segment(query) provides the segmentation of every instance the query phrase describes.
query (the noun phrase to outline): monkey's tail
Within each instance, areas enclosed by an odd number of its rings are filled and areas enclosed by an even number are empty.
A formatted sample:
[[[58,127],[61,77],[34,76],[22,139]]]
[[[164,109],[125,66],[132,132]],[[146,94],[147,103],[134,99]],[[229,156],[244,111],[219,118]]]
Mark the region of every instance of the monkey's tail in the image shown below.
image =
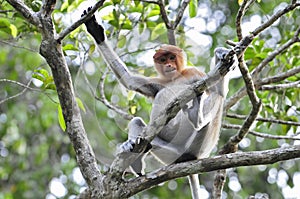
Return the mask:
[[[192,194],[192,198],[195,199],[200,199],[200,185],[199,181],[198,174],[191,174],[193,175],[189,175],[188,177],[191,190]]]

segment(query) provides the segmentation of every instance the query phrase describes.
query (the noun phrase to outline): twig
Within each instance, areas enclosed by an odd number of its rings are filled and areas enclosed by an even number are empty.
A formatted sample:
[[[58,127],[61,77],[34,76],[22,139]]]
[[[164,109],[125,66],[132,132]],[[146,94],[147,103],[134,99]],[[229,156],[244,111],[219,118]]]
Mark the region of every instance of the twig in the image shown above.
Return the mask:
[[[261,32],[272,25],[275,21],[285,14],[291,11],[300,6],[300,2],[292,1],[292,3],[291,4],[287,6],[283,9],[279,11],[269,18],[269,20],[264,23],[257,28],[251,33],[255,36],[256,36]]]
[[[300,140],[300,137],[294,137],[299,135],[300,134],[296,134],[291,136],[289,136],[273,135],[262,133],[254,131],[249,131],[249,134],[253,134],[252,135],[264,138],[271,139],[277,139],[275,140],[281,139],[298,140]],[[228,129],[234,129],[238,130],[242,128],[243,127],[239,125],[227,124],[222,124],[222,127]]]
[[[278,48],[273,52],[266,58],[253,70],[251,74],[255,80],[255,86],[258,87],[259,90],[261,88],[257,85],[264,85],[268,83],[260,83],[256,81],[258,81],[257,76],[262,69],[278,55],[281,54],[288,48],[293,44],[296,42],[299,42],[299,34],[300,28],[298,28],[294,35],[294,37],[290,40]],[[237,91],[233,96],[226,100],[225,106],[225,110],[228,110],[234,105],[242,98],[247,94],[246,89],[247,88],[243,87],[238,91]],[[233,45],[236,45],[234,42]]]
[[[265,90],[282,90],[290,88],[300,88],[300,79],[299,81],[287,83],[274,85],[264,85],[257,89],[264,91]]]
[[[236,135],[231,137],[229,141],[223,146],[219,153],[224,154],[234,152],[236,152],[238,143],[246,136],[252,124],[255,120],[261,108],[261,103],[255,92],[255,89],[253,81],[248,69],[244,62],[244,49],[239,57],[237,54],[238,60],[238,65],[244,80],[246,86],[246,90],[252,104],[252,108],[251,112],[244,123],[242,127]],[[214,180],[213,197],[217,199],[221,197],[226,178],[226,170],[220,170],[216,175]],[[243,40],[247,37],[243,38],[241,25],[242,19],[245,14],[246,10],[249,9],[251,1],[248,5],[248,0],[244,0],[242,4],[239,9],[236,19],[236,31],[239,41]],[[249,35],[249,40],[253,41],[253,35]],[[238,46],[233,47],[237,48]]]
[[[259,80],[257,82],[258,87],[261,87],[259,86],[263,85],[279,82],[287,78],[295,75],[299,73],[300,73],[300,66],[293,68],[283,73],[281,73],[277,75]]]
[[[95,93],[94,96],[95,98],[100,101],[106,106],[110,109],[114,111],[120,115],[125,119],[127,120],[131,120],[133,117],[133,116],[124,111],[119,107],[117,107],[113,105],[106,99],[104,91],[104,81],[108,72],[108,70],[106,70],[103,74],[99,80],[97,87],[100,93],[100,97],[98,97]]]
[[[33,49],[28,48],[23,46],[19,46],[11,42],[3,41],[5,40],[0,40],[0,43],[11,46],[17,48],[27,50],[31,52],[38,53],[38,51]]]
[[[177,16],[173,24],[172,25],[173,29],[176,29],[182,18],[185,10],[188,5],[189,5],[190,1],[191,0],[184,0],[180,7],[179,11],[177,12]]]
[[[77,28],[83,23],[90,19],[94,14],[97,10],[99,8],[102,6],[105,0],[101,0],[97,2],[88,13],[70,26],[62,31],[61,32],[56,39],[59,43],[60,42],[70,33]]]
[[[260,73],[262,69],[278,55],[281,54],[287,49],[295,43],[300,41],[299,38],[300,31],[300,27],[299,26],[297,30],[296,30],[294,35],[293,38],[288,41],[281,46],[277,48],[271,53],[269,54],[267,58],[266,58],[253,70],[251,74],[252,74],[253,78],[257,79],[258,74]]]
[[[237,36],[239,41],[243,38],[241,25],[242,19],[245,14],[246,10],[245,7],[246,9],[246,5],[248,1],[249,0],[244,0],[238,11],[238,13],[236,17],[236,30]]]
[[[40,91],[40,90],[29,87],[30,83],[31,85],[32,80],[30,80],[27,84],[27,85],[24,84],[13,80],[5,79],[0,79],[0,82],[10,83],[15,84],[24,88],[22,91],[14,95],[4,99],[0,101],[0,105],[10,100],[20,96],[26,92],[27,90],[27,89],[35,91]]]
[[[139,0],[142,2],[153,4],[157,4],[158,6],[159,2],[158,1],[150,0]]]
[[[10,12],[16,12],[13,10],[0,10],[0,14],[6,14]]]
[[[282,124],[289,125],[300,126],[300,123],[299,122],[287,121],[275,119],[267,118],[263,118],[259,117],[255,119],[258,121],[273,123]],[[247,116],[243,115],[231,114],[227,114],[226,117],[237,119],[241,119],[242,120],[246,119]]]

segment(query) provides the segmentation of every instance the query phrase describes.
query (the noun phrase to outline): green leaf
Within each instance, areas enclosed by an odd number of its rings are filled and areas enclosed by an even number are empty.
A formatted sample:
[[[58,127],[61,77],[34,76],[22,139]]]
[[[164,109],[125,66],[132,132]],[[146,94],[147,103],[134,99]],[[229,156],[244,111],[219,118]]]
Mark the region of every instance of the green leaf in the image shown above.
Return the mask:
[[[45,78],[41,75],[37,73],[33,73],[32,76],[32,78],[38,79],[39,80],[43,82],[44,82],[44,80]]]
[[[196,16],[197,15],[198,5],[198,1],[196,0],[191,0],[189,4],[189,12],[190,18],[192,18]]]
[[[123,48],[125,46],[126,42],[126,37],[124,35],[120,35],[119,38],[118,43],[117,44],[118,48]]]
[[[129,90],[127,96],[127,100],[129,101],[133,100],[136,94],[136,92],[134,91]]]
[[[34,73],[36,73],[40,74],[45,78],[49,77],[49,74],[47,70],[43,69],[38,69],[34,70]]]
[[[241,6],[243,2],[243,0],[238,0],[238,4]]]
[[[144,32],[145,28],[145,23],[139,23],[139,34],[142,34]]]
[[[77,49],[73,44],[68,44],[64,46],[63,45],[63,49],[64,51],[69,50],[73,50],[78,51],[78,47]]]
[[[0,18],[0,27],[3,27],[1,28],[6,27],[10,27],[10,23],[8,19],[2,18]]]
[[[160,15],[160,10],[151,10],[147,17],[151,17],[155,16]]]
[[[158,37],[166,32],[166,29],[164,23],[159,23],[161,24],[156,25],[151,34],[151,38],[149,39],[154,40],[158,38]]]
[[[89,55],[90,55],[94,52],[96,47],[95,44],[92,44],[89,49]]]
[[[115,20],[110,20],[108,23],[117,28],[119,28],[119,24],[117,20],[113,19]]]
[[[129,20],[125,22],[124,22],[121,27],[123,29],[132,30],[132,26],[130,21]]]
[[[54,83],[47,83],[49,84],[45,84],[44,88],[45,86],[45,89],[53,90],[56,90],[56,87]]]
[[[66,126],[65,121],[63,115],[62,109],[60,103],[58,106],[58,118],[59,124],[62,130],[65,131],[66,130]]]
[[[132,114],[136,114],[137,108],[137,106],[133,105],[135,106],[131,106],[130,109],[130,113]]]
[[[83,103],[80,98],[76,97],[76,101],[80,109],[84,111],[85,114],[86,112],[86,110]]]
[[[11,35],[15,38],[17,35],[18,30],[17,29],[15,25],[11,24],[10,23],[10,27],[9,25],[11,31]]]
[[[49,76],[49,74],[47,70],[43,69],[38,69],[33,71],[35,72],[32,74],[32,78],[38,79],[38,80],[42,81],[44,85],[43,85],[45,89],[45,84],[47,87],[47,84],[52,83],[53,83],[53,77],[51,76]]]
[[[61,5],[61,9],[59,10],[64,11],[68,8],[69,4],[68,1],[64,1],[65,2]]]

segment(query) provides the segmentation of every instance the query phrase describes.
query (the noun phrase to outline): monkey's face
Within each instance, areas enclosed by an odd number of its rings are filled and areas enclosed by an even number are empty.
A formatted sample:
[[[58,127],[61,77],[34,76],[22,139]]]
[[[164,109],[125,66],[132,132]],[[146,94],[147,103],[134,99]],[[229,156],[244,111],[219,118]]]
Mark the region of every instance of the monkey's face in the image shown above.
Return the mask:
[[[180,73],[178,70],[177,63],[177,58],[175,54],[171,53],[167,53],[155,58],[154,60],[156,69],[162,76],[168,79],[172,79],[177,77]]]

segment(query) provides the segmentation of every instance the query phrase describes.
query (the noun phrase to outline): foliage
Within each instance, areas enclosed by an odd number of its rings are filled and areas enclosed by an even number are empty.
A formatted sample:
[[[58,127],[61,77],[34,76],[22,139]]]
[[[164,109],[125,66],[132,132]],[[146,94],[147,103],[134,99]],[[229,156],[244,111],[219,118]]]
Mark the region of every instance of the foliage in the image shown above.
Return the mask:
[[[0,76],[0,135],[0,198],[68,198],[79,193],[85,185],[78,171],[73,149],[64,130],[65,126],[52,75],[45,61],[39,54],[39,46],[41,42],[41,36],[36,28],[25,21],[6,1],[0,0],[0,41],[1,45],[0,56],[1,71]],[[126,129],[127,121],[114,111],[108,108],[101,100],[101,82],[104,82],[104,94],[109,102],[129,113],[143,117],[147,122],[151,108],[151,101],[134,93],[125,91],[110,72],[105,77],[107,65],[99,58],[91,37],[86,34],[82,25],[72,32],[63,42],[63,49],[66,61],[71,72],[77,98],[83,116],[85,128],[103,171],[112,160],[117,143],[123,142],[127,138]],[[96,15],[102,20],[108,36],[120,56],[133,71],[149,76],[156,75],[151,66],[151,59],[155,49],[160,43],[168,43],[167,30],[165,24],[160,15],[159,5],[140,1],[120,0],[112,0],[106,2]],[[186,51],[187,61],[208,71],[213,49],[218,46],[225,46],[225,40],[236,40],[234,16],[238,11],[240,1],[204,1],[191,0],[188,8],[176,33],[177,44]],[[224,191],[227,198],[245,198],[253,194],[267,193],[270,198],[290,198],[299,184],[299,161],[291,160],[286,162],[270,165],[230,169]],[[245,57],[249,70],[253,71],[272,52],[292,38],[297,28],[300,14],[299,9],[284,16],[257,38],[247,50]],[[286,89],[258,90],[257,94],[262,101],[263,107],[259,117],[279,120],[299,122],[300,92],[295,86]],[[58,32],[78,20],[82,11],[93,4],[82,0],[57,1],[53,16],[55,28]],[[299,41],[273,59],[259,75],[261,80],[300,66]],[[147,197],[152,198],[178,198],[190,195],[186,178],[171,181],[140,194],[134,198]],[[278,1],[262,0],[255,3],[244,18],[244,24],[248,24],[247,33],[253,30],[256,22],[265,20],[273,11],[282,8],[288,1]],[[269,139],[248,135],[239,145],[239,150],[248,151],[269,149],[299,143],[299,141]],[[251,130],[272,135],[295,135],[300,129],[294,125],[257,121]],[[244,97],[228,112],[247,116],[251,108],[248,97]],[[209,173],[200,176],[204,195],[211,191],[213,175]],[[230,97],[244,85],[243,80],[239,77],[230,81]],[[166,1],[169,17],[174,19],[180,4],[176,1]],[[223,128],[218,147],[222,146],[237,131]],[[40,11],[42,4],[42,0],[24,1],[28,7],[35,11]],[[299,73],[275,84],[296,82],[300,80]],[[241,125],[244,120],[225,117],[224,123]],[[51,186],[57,181],[62,188],[60,193]],[[20,93],[21,95],[8,100],[8,98]],[[21,82],[21,86],[15,82]],[[153,167],[158,165],[154,162]]]

